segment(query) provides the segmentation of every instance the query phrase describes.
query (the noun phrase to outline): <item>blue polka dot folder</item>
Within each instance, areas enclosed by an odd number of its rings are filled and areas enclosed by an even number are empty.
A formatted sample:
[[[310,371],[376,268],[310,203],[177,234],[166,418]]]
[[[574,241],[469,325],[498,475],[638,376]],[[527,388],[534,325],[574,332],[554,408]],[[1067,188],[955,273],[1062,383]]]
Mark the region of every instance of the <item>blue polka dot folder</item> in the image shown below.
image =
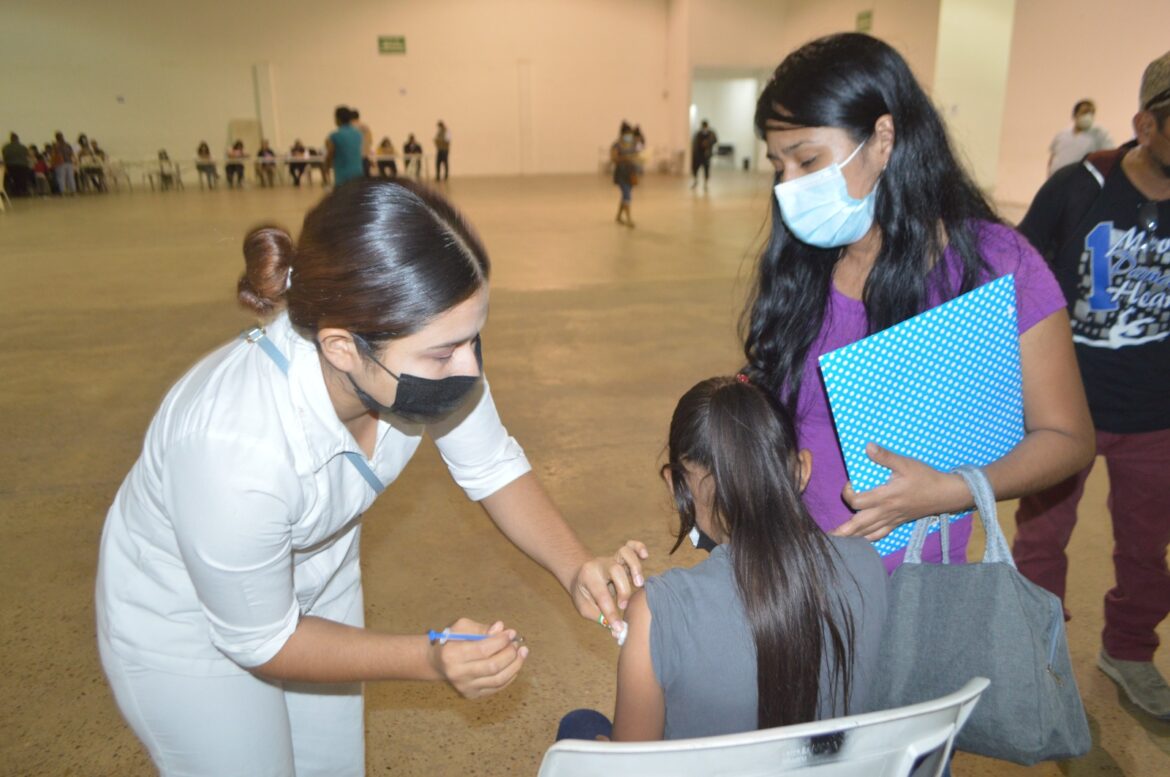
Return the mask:
[[[871,461],[863,448],[872,441],[898,454],[918,459],[943,472],[963,464],[983,466],[1007,454],[1024,436],[1022,386],[1014,277],[1008,274],[937,307],[859,341],[821,356],[819,360],[846,468],[854,489],[861,492],[885,483],[891,471]],[[915,522],[899,526],[873,545],[884,556],[906,547]]]

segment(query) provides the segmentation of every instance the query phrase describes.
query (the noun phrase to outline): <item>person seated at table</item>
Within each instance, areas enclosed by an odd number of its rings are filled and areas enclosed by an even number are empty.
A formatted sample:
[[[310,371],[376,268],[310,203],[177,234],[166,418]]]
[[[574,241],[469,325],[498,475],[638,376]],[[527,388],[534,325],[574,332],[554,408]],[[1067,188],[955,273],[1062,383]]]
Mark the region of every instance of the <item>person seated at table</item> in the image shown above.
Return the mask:
[[[54,151],[54,144],[51,142],[46,142],[43,146],[42,153],[46,169],[51,194],[55,195],[60,193],[60,189],[58,185],[54,163],[55,156]]]
[[[321,176],[323,185],[328,185],[330,182],[329,168],[325,163],[323,154],[318,148],[311,147],[307,149],[310,160],[310,168],[308,169],[317,171]]]
[[[397,176],[396,152],[394,146],[389,137],[383,137],[377,151],[377,163],[379,176],[392,178]]]
[[[158,172],[160,184],[160,188],[165,191],[173,187],[176,183],[178,175],[175,164],[170,160],[168,152],[164,149],[160,149],[158,153]]]
[[[98,140],[90,138],[90,148],[93,156],[101,166],[103,182],[103,190],[105,190],[105,175],[108,167],[109,159],[108,155],[99,145]]]
[[[255,165],[256,173],[262,187],[275,187],[276,154],[267,140],[262,140]]]
[[[81,133],[78,138],[77,162],[78,166],[78,180],[82,189],[87,190],[91,188],[96,191],[102,192],[106,191],[103,165],[101,159],[95,154],[93,145],[85,133]]]
[[[242,160],[246,159],[243,141],[238,139],[227,152],[226,156],[229,161],[225,165],[225,172],[229,188],[232,188],[234,180],[237,187],[242,189],[244,173],[244,165]]]
[[[403,149],[404,155],[405,173],[409,175],[413,164],[414,172],[416,177],[421,177],[422,171],[422,147],[416,139],[413,133],[410,133]]]
[[[102,162],[93,152],[92,147],[87,146],[78,152],[78,160],[79,178],[84,189],[91,188],[99,192],[106,191],[104,176],[104,168]]]
[[[301,178],[305,171],[309,155],[308,151],[299,138],[294,143],[290,149],[288,166],[290,175],[293,181],[294,186],[300,187]]]
[[[31,149],[34,159],[33,168],[34,182],[36,194],[42,197],[46,197],[52,194],[51,173],[47,157],[33,145]]]
[[[90,145],[88,137],[86,133],[80,133],[78,137],[76,153],[78,158],[83,154],[90,155]]]
[[[201,180],[205,179],[209,189],[216,188],[218,177],[217,167],[211,153],[209,145],[206,141],[201,141],[197,149],[196,160],[196,168]]]

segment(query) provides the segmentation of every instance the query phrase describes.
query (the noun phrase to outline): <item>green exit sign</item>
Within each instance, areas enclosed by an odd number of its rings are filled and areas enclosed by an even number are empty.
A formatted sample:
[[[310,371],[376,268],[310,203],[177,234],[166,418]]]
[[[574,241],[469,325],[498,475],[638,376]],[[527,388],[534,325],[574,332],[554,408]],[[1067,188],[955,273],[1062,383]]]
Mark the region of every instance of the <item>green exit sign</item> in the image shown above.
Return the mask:
[[[406,54],[406,43],[405,36],[379,36],[378,41],[378,49],[380,54]]]
[[[873,10],[860,11],[856,15],[856,32],[868,33],[872,31],[873,21]]]

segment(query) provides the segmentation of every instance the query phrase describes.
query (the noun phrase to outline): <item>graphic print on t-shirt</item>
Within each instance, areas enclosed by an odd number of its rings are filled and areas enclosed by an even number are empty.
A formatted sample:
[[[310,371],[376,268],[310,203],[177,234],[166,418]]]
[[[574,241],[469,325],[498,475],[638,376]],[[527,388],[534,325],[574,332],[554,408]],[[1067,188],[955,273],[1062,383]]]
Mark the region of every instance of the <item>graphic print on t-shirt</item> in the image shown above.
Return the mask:
[[[1136,226],[1123,231],[1115,228],[1112,221],[1101,221],[1086,235],[1079,265],[1080,278],[1076,303],[1073,307],[1071,323],[1075,342],[1088,346],[1115,350],[1164,340],[1170,336],[1170,264],[1170,238],[1160,238]]]

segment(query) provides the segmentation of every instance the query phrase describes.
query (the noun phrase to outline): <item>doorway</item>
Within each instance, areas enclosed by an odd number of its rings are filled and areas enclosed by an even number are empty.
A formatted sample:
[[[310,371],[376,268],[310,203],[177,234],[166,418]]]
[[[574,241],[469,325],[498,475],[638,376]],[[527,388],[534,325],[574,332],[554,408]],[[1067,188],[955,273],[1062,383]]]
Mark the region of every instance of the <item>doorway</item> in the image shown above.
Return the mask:
[[[758,170],[766,159],[763,143],[756,138],[753,122],[756,101],[764,83],[759,74],[746,72],[734,73],[696,70],[692,81],[690,115],[690,132],[692,138],[703,120],[707,121],[718,137],[715,155],[712,160],[712,175],[723,174],[729,170]]]

